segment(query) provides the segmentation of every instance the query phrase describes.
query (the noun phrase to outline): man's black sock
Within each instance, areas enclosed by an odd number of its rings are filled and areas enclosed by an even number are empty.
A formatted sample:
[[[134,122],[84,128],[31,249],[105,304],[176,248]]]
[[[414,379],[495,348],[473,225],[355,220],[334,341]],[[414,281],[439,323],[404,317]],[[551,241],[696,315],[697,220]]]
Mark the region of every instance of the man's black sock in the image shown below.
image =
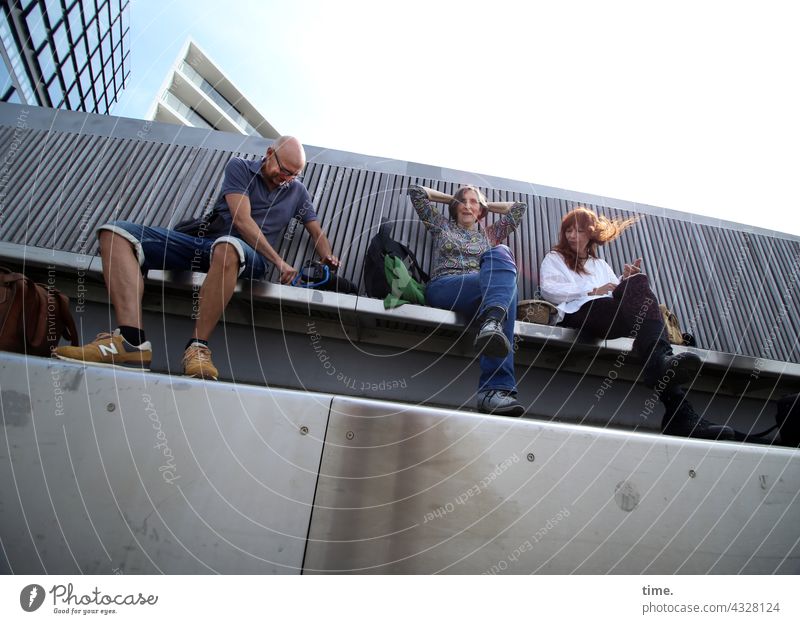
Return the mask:
[[[199,339],[197,338],[193,338],[188,341],[186,345],[185,350],[189,348],[192,344],[197,343],[199,343],[206,347],[208,347],[208,341]]]
[[[130,344],[135,346],[139,346],[146,340],[144,331],[138,328],[129,326],[119,326],[118,328],[123,338]]]
[[[483,323],[490,319],[498,320],[501,324],[505,320],[507,312],[504,308],[497,306],[493,306],[486,309],[482,314],[480,320]]]

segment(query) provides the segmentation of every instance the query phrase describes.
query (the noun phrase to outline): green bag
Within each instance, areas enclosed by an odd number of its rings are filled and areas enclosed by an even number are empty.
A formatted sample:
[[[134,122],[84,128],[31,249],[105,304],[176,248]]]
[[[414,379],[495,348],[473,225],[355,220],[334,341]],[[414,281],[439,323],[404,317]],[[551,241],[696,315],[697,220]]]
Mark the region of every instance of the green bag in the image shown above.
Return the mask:
[[[411,277],[403,261],[387,253],[384,258],[384,269],[386,280],[390,287],[390,292],[384,300],[384,309],[394,308],[407,303],[425,305],[425,287]]]

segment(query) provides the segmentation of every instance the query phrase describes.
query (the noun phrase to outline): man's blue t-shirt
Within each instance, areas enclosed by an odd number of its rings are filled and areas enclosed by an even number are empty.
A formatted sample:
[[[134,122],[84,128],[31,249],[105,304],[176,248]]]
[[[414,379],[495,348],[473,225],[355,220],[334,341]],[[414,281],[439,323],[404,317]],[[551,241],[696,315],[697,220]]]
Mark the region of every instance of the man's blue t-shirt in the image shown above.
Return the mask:
[[[209,233],[239,235],[232,225],[232,217],[225,198],[228,193],[241,194],[249,197],[252,217],[272,247],[277,249],[280,234],[293,217],[298,216],[303,224],[318,219],[309,194],[302,183],[296,180],[270,191],[267,187],[260,173],[263,160],[247,160],[235,157],[230,160],[225,169],[221,193],[215,205],[214,212],[218,215]]]

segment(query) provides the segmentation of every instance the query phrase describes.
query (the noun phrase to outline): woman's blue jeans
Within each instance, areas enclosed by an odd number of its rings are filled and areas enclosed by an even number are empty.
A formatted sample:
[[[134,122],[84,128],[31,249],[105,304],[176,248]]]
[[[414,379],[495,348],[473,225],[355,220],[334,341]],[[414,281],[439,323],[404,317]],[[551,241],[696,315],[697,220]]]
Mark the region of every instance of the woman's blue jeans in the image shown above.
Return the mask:
[[[455,311],[472,319],[481,316],[486,309],[492,307],[501,307],[507,311],[504,327],[504,332],[513,348],[505,358],[480,356],[481,373],[478,392],[495,389],[516,392],[516,387],[513,358],[514,330],[517,302],[517,273],[513,257],[509,248],[505,245],[499,245],[482,254],[479,272],[438,277],[430,282],[426,288],[426,301],[429,306]]]

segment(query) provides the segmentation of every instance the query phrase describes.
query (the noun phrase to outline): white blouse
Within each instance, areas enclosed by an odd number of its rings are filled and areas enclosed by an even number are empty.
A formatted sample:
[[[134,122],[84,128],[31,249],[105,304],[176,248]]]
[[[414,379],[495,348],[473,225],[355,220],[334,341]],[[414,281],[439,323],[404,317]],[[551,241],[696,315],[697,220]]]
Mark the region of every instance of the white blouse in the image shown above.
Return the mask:
[[[620,284],[620,280],[611,267],[604,260],[596,258],[587,258],[585,265],[586,274],[580,274],[568,267],[560,253],[551,250],[543,259],[540,270],[540,286],[542,297],[557,306],[558,310],[557,322],[561,322],[566,314],[576,312],[585,302],[604,297],[611,297],[611,294],[591,296],[587,294],[592,290],[608,283]]]

